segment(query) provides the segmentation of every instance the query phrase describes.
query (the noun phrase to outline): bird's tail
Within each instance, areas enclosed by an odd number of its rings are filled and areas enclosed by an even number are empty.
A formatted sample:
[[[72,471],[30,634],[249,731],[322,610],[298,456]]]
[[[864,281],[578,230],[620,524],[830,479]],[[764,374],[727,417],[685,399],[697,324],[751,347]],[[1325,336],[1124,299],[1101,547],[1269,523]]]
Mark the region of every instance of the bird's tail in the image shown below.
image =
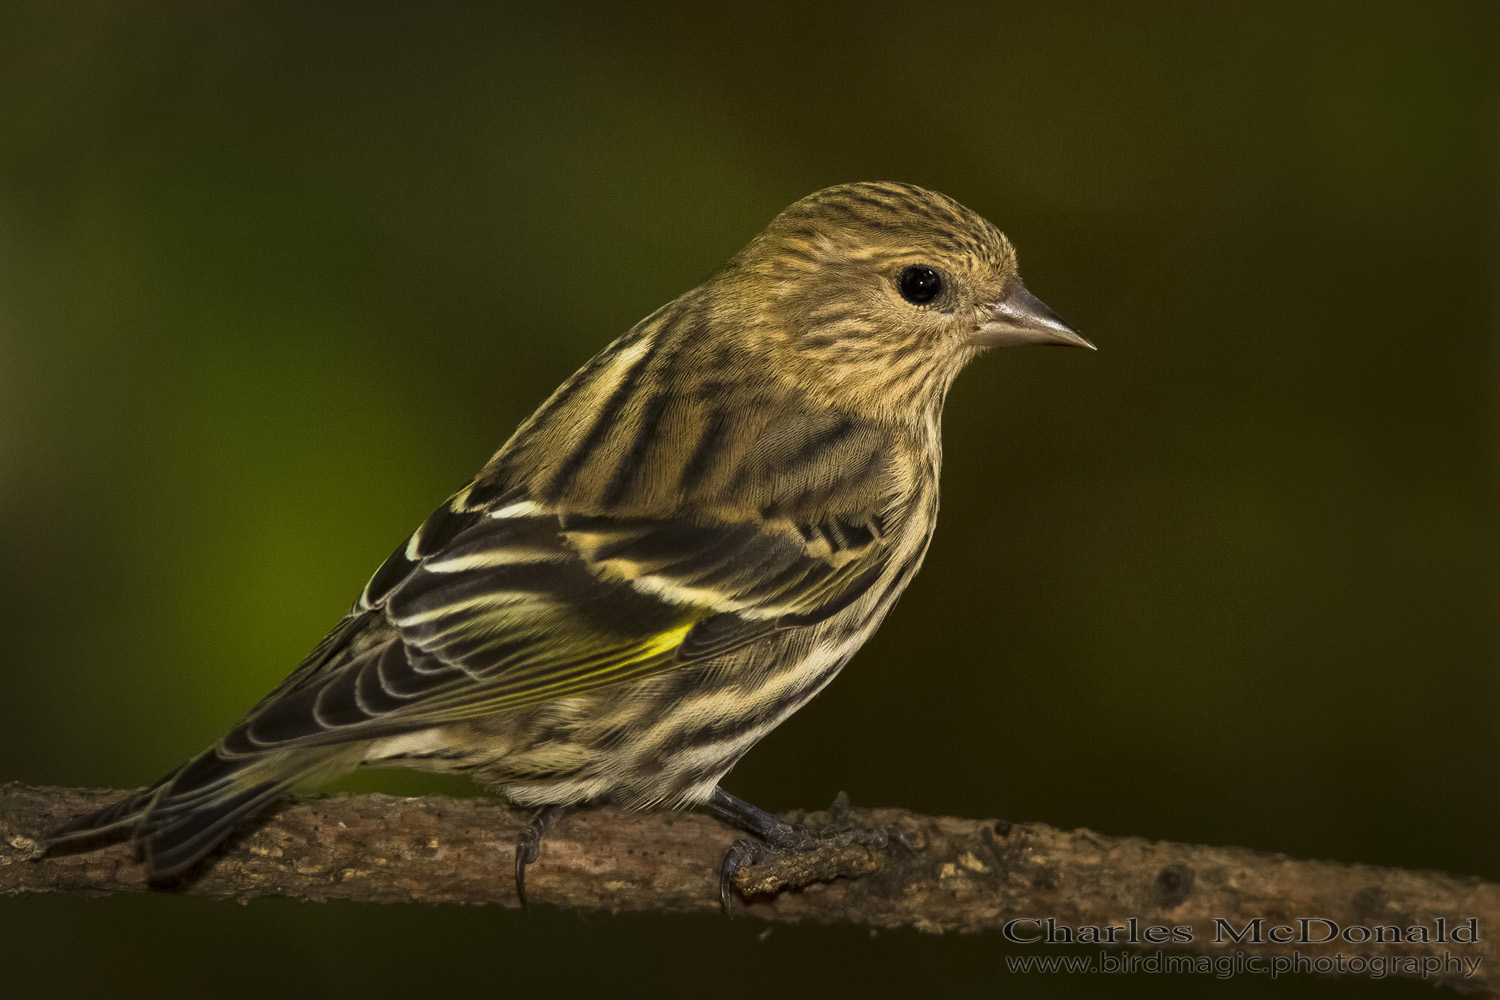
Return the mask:
[[[46,837],[47,853],[70,853],[89,850],[120,840],[131,839],[145,863],[149,880],[155,883],[174,881],[231,835],[235,828],[289,790],[306,772],[305,760],[290,774],[286,768],[268,768],[264,759],[238,757],[224,758],[216,748],[204,752],[146,790],[97,811],[75,818]]]

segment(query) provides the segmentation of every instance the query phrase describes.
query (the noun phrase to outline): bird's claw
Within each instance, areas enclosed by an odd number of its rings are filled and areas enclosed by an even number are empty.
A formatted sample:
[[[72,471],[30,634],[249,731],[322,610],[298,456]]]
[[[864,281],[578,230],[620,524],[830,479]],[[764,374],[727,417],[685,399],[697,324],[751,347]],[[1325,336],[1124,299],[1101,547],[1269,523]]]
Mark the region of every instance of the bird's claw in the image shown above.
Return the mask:
[[[758,856],[757,845],[760,843],[741,839],[732,844],[723,857],[720,868],[719,891],[722,913],[728,920],[733,918],[732,901],[733,875],[745,864],[754,864]]]
[[[518,834],[515,851],[514,876],[515,887],[519,903],[523,909],[530,909],[525,886],[525,874],[527,866],[538,860],[540,853],[541,832],[534,819]]]
[[[539,860],[541,842],[546,831],[558,817],[572,811],[574,806],[553,805],[544,807],[536,812],[528,823],[518,834],[515,848],[514,877],[517,896],[522,909],[529,909],[529,902],[526,891],[525,874],[527,866]]]

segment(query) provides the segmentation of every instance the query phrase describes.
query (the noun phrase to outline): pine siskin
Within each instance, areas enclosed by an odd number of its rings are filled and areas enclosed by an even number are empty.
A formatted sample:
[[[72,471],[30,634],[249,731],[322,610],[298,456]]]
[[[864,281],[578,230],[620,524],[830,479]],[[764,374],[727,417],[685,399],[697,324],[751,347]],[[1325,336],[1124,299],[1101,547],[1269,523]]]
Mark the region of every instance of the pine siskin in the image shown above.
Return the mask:
[[[901,183],[864,183],[829,187],[790,206],[713,278],[643,319],[562,385],[469,483],[438,509],[376,572],[348,614],[297,669],[222,740],[142,793],[72,822],[52,835],[52,847],[85,849],[128,836],[137,844],[153,881],[178,877],[295,784],[371,764],[469,773],[517,804],[544,807],[517,851],[518,882],[549,816],[579,803],[608,802],[628,808],[701,806],[775,846],[797,846],[797,830],[720,789],[719,781],[750,747],[824,687],[878,626],[923,562],[937,514],[941,408],[953,378],[971,358],[990,346],[1031,343],[1091,346],[1023,287],[1011,244],[992,224],[945,196]]]

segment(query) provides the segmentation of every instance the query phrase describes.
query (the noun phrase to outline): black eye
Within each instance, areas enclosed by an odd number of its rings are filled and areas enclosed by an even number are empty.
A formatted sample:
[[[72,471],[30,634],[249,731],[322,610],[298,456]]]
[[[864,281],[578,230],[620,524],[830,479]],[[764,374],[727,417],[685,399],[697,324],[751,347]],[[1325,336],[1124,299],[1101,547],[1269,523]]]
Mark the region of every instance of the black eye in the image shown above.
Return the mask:
[[[941,275],[931,267],[918,265],[905,268],[898,277],[897,284],[901,295],[912,304],[923,305],[930,303],[942,292],[943,282]]]

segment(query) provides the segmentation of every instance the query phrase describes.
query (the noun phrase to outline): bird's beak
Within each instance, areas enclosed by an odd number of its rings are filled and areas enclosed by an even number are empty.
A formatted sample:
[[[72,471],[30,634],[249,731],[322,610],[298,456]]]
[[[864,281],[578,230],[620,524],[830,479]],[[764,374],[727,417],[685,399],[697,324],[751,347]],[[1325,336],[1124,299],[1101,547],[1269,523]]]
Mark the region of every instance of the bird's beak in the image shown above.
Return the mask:
[[[1005,295],[989,307],[988,316],[975,335],[974,342],[982,347],[1025,344],[1064,345],[1096,349],[1092,343],[1070,327],[1047,306],[1028,291],[1019,281],[1015,281]]]

